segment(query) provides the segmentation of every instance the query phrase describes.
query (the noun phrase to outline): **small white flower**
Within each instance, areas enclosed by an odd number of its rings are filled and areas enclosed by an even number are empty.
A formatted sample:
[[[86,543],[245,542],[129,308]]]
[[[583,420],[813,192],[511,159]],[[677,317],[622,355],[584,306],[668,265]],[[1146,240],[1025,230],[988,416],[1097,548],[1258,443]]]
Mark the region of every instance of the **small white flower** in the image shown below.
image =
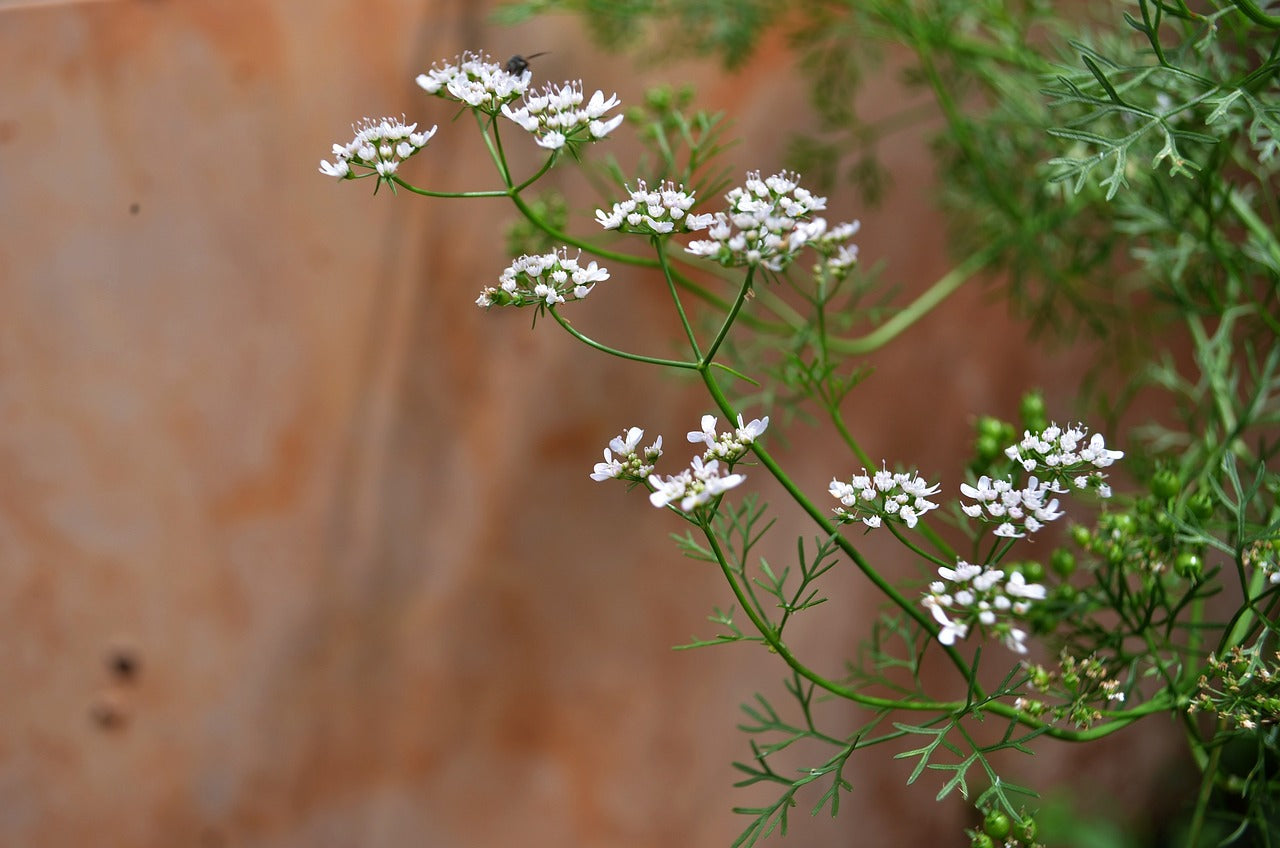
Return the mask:
[[[952,621],[948,616],[940,604],[936,602],[930,603],[930,599],[926,597],[925,606],[929,608],[936,622],[942,627],[938,634],[938,639],[941,644],[949,646],[954,644],[958,639],[962,640],[967,637],[968,629],[967,625]]]
[[[557,150],[565,146],[567,140],[565,134],[557,130],[550,130],[535,137],[535,143],[545,148],[553,150]]]
[[[1026,583],[1024,575],[1019,572],[1013,572],[1007,579],[1005,590],[1007,594],[1016,597],[1037,600],[1042,600],[1046,598],[1046,589],[1043,585],[1032,583]]]
[[[1018,531],[1014,524],[1008,522],[1004,522],[997,527],[993,532],[996,536],[1015,539],[1020,538],[1024,538],[1026,534]]]
[[[604,462],[595,464],[593,472],[590,476],[594,481],[603,481],[607,479],[619,478],[622,474],[624,469],[621,461],[614,458],[612,452],[609,448],[604,448]]]
[[[1009,628],[1007,632],[1002,636],[1002,640],[1005,646],[1016,653],[1025,655],[1028,651],[1025,645],[1027,635],[1025,631],[1017,628]]]
[[[591,136],[595,139],[602,139],[608,135],[622,123],[625,115],[619,114],[606,121],[596,120],[591,121],[588,127]]]
[[[344,178],[348,176],[350,172],[350,168],[345,158],[339,158],[334,165],[323,159],[320,163],[320,171],[326,175],[338,178]]]

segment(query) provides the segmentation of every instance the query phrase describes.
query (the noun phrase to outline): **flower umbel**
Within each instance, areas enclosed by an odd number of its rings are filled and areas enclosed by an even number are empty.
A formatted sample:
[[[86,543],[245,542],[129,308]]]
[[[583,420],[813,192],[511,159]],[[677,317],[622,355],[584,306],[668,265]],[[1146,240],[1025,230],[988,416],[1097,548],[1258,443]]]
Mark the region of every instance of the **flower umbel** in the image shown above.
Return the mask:
[[[1191,709],[1217,713],[1243,729],[1252,730],[1262,725],[1273,725],[1280,721],[1280,653],[1264,648],[1265,639],[1261,639],[1248,646],[1235,646],[1220,657],[1210,653],[1207,672],[1198,679],[1199,692],[1192,701]]]
[[[526,68],[519,74],[512,74],[486,54],[468,51],[439,67],[433,64],[432,68],[416,78],[416,83],[429,94],[464,104],[495,117],[502,107],[524,94],[532,77],[532,72]]]
[[[860,520],[869,528],[879,527],[884,520],[900,522],[914,529],[920,516],[938,507],[928,497],[939,492],[940,485],[931,485],[915,473],[893,473],[884,468],[873,475],[864,470],[862,475],[854,475],[848,483],[833,479],[829,487],[829,493],[843,504],[835,510],[838,522]]]
[[[485,288],[475,302],[486,309],[495,306],[520,306],[536,305],[541,309],[571,300],[581,300],[589,293],[596,283],[609,278],[609,271],[592,261],[584,265],[579,262],[580,253],[570,258],[565,247],[561,251],[539,255],[524,255],[515,260],[501,275],[499,286]]]
[[[690,467],[676,475],[669,476],[664,480],[655,474],[649,476],[648,481],[654,490],[649,496],[653,506],[660,508],[675,504],[684,512],[691,512],[744,481],[746,476],[737,473],[721,474],[719,461],[713,459],[704,463],[701,457],[694,456]]]
[[[1049,697],[1054,703],[1035,697],[1018,696],[1013,703],[1016,708],[1049,722],[1069,722],[1079,727],[1087,727],[1102,719],[1103,715],[1099,707],[1111,709],[1113,704],[1124,704],[1128,695],[1120,678],[1112,676],[1105,663],[1094,653],[1078,658],[1064,649],[1059,656],[1059,666],[1055,669],[1039,665],[1026,665],[1028,673],[1027,685],[1036,695]]]
[[[644,433],[641,428],[633,427],[611,440],[608,447],[604,449],[604,462],[596,463],[591,479],[598,481],[613,479],[641,482],[653,472],[656,461],[662,454],[662,437],[659,435],[654,443],[641,451],[637,449]]]
[[[705,460],[721,460],[731,465],[746,455],[750,446],[767,429],[769,422],[768,416],[745,423],[741,414],[737,416],[737,429],[721,434],[716,433],[717,417],[707,414],[701,418],[701,430],[687,432],[687,440],[692,443],[702,443],[707,445],[702,457]]]
[[[551,150],[571,149],[605,137],[623,121],[621,114],[605,119],[605,114],[620,103],[615,93],[607,99],[598,89],[587,102],[580,80],[558,86],[548,85],[538,94],[525,93],[522,107],[514,109],[507,103],[501,107],[502,113],[533,135],[538,145]]]
[[[1105,482],[1106,476],[1095,470],[1105,468],[1124,456],[1124,452],[1106,449],[1104,437],[1096,432],[1090,437],[1087,428],[1080,424],[1063,428],[1055,424],[1038,433],[1024,431],[1024,439],[1004,450],[1007,457],[1021,465],[1027,473],[1038,472],[1055,481],[1072,481],[1077,488],[1095,488],[1103,498],[1110,497],[1111,489]]]
[[[998,525],[994,535],[1009,538],[1021,538],[1038,531],[1048,523],[1064,515],[1057,498],[1046,500],[1052,494],[1063,494],[1067,492],[1054,480],[1039,481],[1035,476],[1030,477],[1026,487],[1017,489],[1011,479],[993,479],[983,474],[975,486],[965,483],[960,484],[961,494],[975,499],[975,503],[961,505],[962,511],[970,517]]]
[[[799,175],[786,171],[761,179],[759,172],[750,172],[744,185],[733,189],[727,194],[728,212],[716,212],[707,232],[709,239],[692,241],[686,249],[688,253],[713,259],[727,267],[761,265],[772,271],[781,271],[789,265],[806,238],[793,239],[793,231],[814,212],[826,208],[826,197],[814,195],[798,185]]]
[[[1025,616],[1033,602],[1046,598],[1046,587],[1035,583],[1027,583],[1019,571],[1008,574],[1003,570],[958,560],[955,568],[940,567],[937,572],[942,579],[929,584],[929,591],[921,601],[941,627],[938,638],[943,645],[953,645],[957,639],[965,639],[972,628],[998,637],[1012,651],[1025,655],[1026,632],[1013,624],[1015,617]]]
[[[605,229],[614,229],[622,232],[652,235],[665,235],[674,232],[691,232],[705,229],[714,218],[710,214],[688,215],[688,211],[695,202],[693,193],[686,193],[683,185],[678,186],[668,180],[650,189],[644,180],[638,180],[636,190],[629,190],[630,198],[614,204],[609,212],[599,209],[595,213],[597,222]]]
[[[424,147],[437,130],[436,126],[425,132],[417,132],[417,123],[405,125],[403,118],[384,117],[378,120],[366,118],[352,127],[355,132],[353,140],[345,145],[334,143],[332,150],[335,162],[321,161],[319,169],[323,174],[341,179],[353,179],[376,175],[379,183],[392,181],[392,177],[401,162],[411,157]]]

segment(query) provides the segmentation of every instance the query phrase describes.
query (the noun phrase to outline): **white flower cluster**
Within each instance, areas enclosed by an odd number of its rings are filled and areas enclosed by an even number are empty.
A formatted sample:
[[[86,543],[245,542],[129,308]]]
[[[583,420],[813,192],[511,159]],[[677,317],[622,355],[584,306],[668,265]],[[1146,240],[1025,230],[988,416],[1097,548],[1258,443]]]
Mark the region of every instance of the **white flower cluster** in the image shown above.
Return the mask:
[[[734,473],[721,473],[719,461],[714,459],[704,462],[701,457],[694,456],[690,467],[676,475],[669,476],[664,480],[654,473],[647,480],[654,490],[650,495],[650,500],[654,507],[662,508],[675,503],[686,513],[706,504],[714,498],[745,481],[745,475]]]
[[[376,173],[380,182],[389,181],[401,162],[423,149],[436,131],[435,125],[427,132],[416,132],[417,124],[406,125],[402,119],[387,117],[376,120],[367,118],[353,127],[355,134],[353,140],[345,145],[334,143],[332,150],[335,162],[321,161],[319,169],[324,174],[341,179],[354,178]],[[352,171],[353,166],[367,169],[367,173],[361,175]]]
[[[688,442],[705,444],[707,449],[703,453],[703,460],[721,460],[731,465],[746,455],[750,446],[767,429],[769,422],[768,416],[762,419],[754,419],[749,423],[745,423],[741,414],[737,416],[738,427],[734,430],[718,435],[716,431],[717,417],[707,414],[701,418],[701,430],[689,431],[687,435]]]
[[[523,106],[513,110],[508,103],[500,107],[503,114],[534,136],[537,144],[548,149],[555,150],[604,138],[623,121],[621,114],[605,119],[606,113],[620,103],[615,93],[607,99],[598,89],[584,106],[585,95],[580,80],[557,86],[547,85],[541,93],[524,95]]]
[[[1013,616],[1023,616],[1030,610],[1032,601],[1046,598],[1046,587],[1035,583],[1027,583],[1020,572],[1007,574],[1001,569],[972,564],[959,559],[955,568],[939,567],[938,572],[941,580],[931,582],[922,603],[941,627],[938,638],[943,645],[951,645],[966,638],[971,629],[997,635],[1009,649],[1021,654],[1027,653],[1025,631],[1013,625]]]
[[[840,501],[842,506],[834,509],[839,522],[860,520],[869,528],[880,527],[884,519],[898,521],[913,529],[921,516],[939,506],[927,498],[938,492],[941,485],[930,486],[922,477],[912,473],[893,473],[884,468],[873,475],[864,470],[862,475],[854,475],[848,483],[833,479],[829,487],[829,493]]]
[[[797,226],[792,235],[791,244],[797,249],[802,245],[808,245],[822,257],[822,261],[815,265],[814,274],[822,274],[833,279],[843,279],[857,262],[858,246],[850,241],[860,229],[860,222],[856,220],[829,227],[825,219],[820,217]]]
[[[485,288],[475,302],[486,309],[495,306],[526,306],[535,304],[548,307],[571,300],[581,300],[589,293],[596,283],[609,278],[609,272],[594,261],[582,266],[577,257],[569,257],[565,247],[558,252],[539,255],[524,255],[515,260],[501,275],[499,286]]]
[[[495,117],[503,106],[524,94],[532,77],[532,72],[526,69],[518,75],[510,73],[486,54],[466,52],[440,67],[433,65],[430,70],[416,77],[416,83],[429,94],[468,105]]]
[[[959,486],[962,494],[976,501],[971,504],[961,504],[962,511],[970,517],[998,524],[994,535],[1009,538],[1022,538],[1041,529],[1045,525],[1065,514],[1059,507],[1058,499],[1045,500],[1052,494],[1064,494],[1068,492],[1053,480],[1040,481],[1034,476],[1030,477],[1026,487],[1019,489],[1008,479],[995,480],[983,474],[975,487],[964,482]]]
[[[1004,454],[1019,464],[1029,473],[1039,471],[1057,480],[1071,480],[1078,489],[1095,487],[1102,498],[1110,497],[1111,489],[1105,482],[1105,475],[1088,469],[1103,469],[1124,456],[1124,452],[1106,449],[1103,435],[1095,433],[1091,436],[1082,424],[1064,429],[1054,424],[1039,433],[1024,432],[1024,438],[1018,443],[1007,448]]]
[[[692,241],[686,249],[689,253],[713,259],[727,267],[761,265],[772,271],[781,271],[792,261],[807,235],[793,237],[799,225],[813,213],[826,207],[826,198],[814,195],[798,185],[798,175],[784,171],[763,179],[758,172],[749,172],[744,186],[734,188],[726,196],[730,211],[716,213],[707,231],[708,239]]]
[[[608,447],[604,449],[604,462],[596,463],[591,478],[596,481],[615,479],[635,481],[642,481],[653,472],[656,461],[662,454],[662,437],[659,435],[654,443],[639,452],[638,447],[645,432],[640,428],[632,427],[623,434],[611,440]]]
[[[695,200],[693,194],[684,192],[684,185],[678,186],[670,181],[663,182],[651,190],[644,180],[638,180],[636,190],[629,190],[630,198],[614,204],[608,214],[602,209],[596,209],[596,220],[605,229],[650,235],[663,235],[675,232],[689,232],[707,229],[714,217],[709,214],[687,215]]]

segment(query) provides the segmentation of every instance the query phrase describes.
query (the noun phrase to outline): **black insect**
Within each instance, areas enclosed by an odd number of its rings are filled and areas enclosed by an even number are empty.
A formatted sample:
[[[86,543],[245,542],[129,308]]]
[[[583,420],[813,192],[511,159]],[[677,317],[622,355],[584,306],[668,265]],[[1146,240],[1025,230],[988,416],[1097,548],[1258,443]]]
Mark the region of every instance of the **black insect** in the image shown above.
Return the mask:
[[[529,67],[529,60],[546,55],[548,51],[542,51],[531,55],[527,57],[517,54],[509,58],[504,66],[504,70],[508,73],[514,75],[522,75]]]

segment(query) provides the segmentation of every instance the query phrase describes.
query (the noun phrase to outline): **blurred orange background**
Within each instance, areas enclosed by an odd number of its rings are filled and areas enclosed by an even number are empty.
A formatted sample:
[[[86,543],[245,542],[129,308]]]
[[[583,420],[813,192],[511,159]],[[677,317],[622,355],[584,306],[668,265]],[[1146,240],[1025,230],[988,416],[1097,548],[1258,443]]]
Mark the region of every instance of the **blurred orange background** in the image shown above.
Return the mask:
[[[708,405],[697,386],[589,352],[549,322],[474,307],[474,298],[509,262],[502,233],[513,212],[499,201],[436,201],[323,178],[316,165],[362,115],[402,114],[441,131],[404,174],[419,185],[452,191],[497,186],[474,126],[416,88],[413,76],[467,48],[503,56],[547,50],[534,66],[541,79],[577,78],[633,104],[655,82],[694,82],[702,105],[727,110],[743,143],[729,153],[735,171],[781,169],[787,135],[813,124],[783,43],[767,43],[747,67],[731,77],[704,63],[642,65],[594,49],[576,20],[548,16],[508,30],[487,23],[492,4],[462,0],[133,0],[49,3],[0,1],[0,670],[0,846],[585,846],[727,846],[746,823],[730,809],[772,799],[734,786],[730,762],[748,755],[737,706],[758,690],[779,696],[783,665],[751,647],[673,653],[670,646],[715,632],[704,616],[730,597],[711,568],[682,558],[666,536],[682,528],[635,493],[587,479],[607,440],[633,424],[664,435],[672,460]],[[977,413],[1013,417],[1021,391],[1043,384],[1052,414],[1065,419],[1085,355],[1040,353],[991,294],[974,284],[869,361],[877,373],[850,397],[851,420],[871,453],[955,485]],[[957,800],[934,805],[935,783],[904,788],[909,768],[886,749],[855,756],[854,791],[837,821],[797,811],[785,846],[960,844],[969,811]],[[948,269],[924,136],[916,132],[881,152],[894,184],[883,206],[863,210],[852,195],[832,199],[833,218],[861,217],[863,262],[884,263],[904,302]],[[572,315],[577,326],[613,344],[661,354],[675,328],[661,283],[620,270]],[[799,653],[832,670],[856,649],[877,602],[853,573],[832,578],[833,602],[797,635]],[[793,476],[822,495],[830,478],[858,471],[829,434],[799,423],[781,454]],[[785,563],[806,523],[783,509],[766,554]],[[1145,792],[1124,768],[1098,769],[1080,793]],[[1049,780],[1093,764],[1052,749],[1035,764]],[[1120,762],[1153,756],[1150,737],[1122,733]],[[890,109],[902,94],[888,73],[866,107]],[[872,538],[867,553],[902,572],[902,550]],[[590,206],[576,210],[575,232],[592,232]],[[761,472],[747,486],[772,493]]]

